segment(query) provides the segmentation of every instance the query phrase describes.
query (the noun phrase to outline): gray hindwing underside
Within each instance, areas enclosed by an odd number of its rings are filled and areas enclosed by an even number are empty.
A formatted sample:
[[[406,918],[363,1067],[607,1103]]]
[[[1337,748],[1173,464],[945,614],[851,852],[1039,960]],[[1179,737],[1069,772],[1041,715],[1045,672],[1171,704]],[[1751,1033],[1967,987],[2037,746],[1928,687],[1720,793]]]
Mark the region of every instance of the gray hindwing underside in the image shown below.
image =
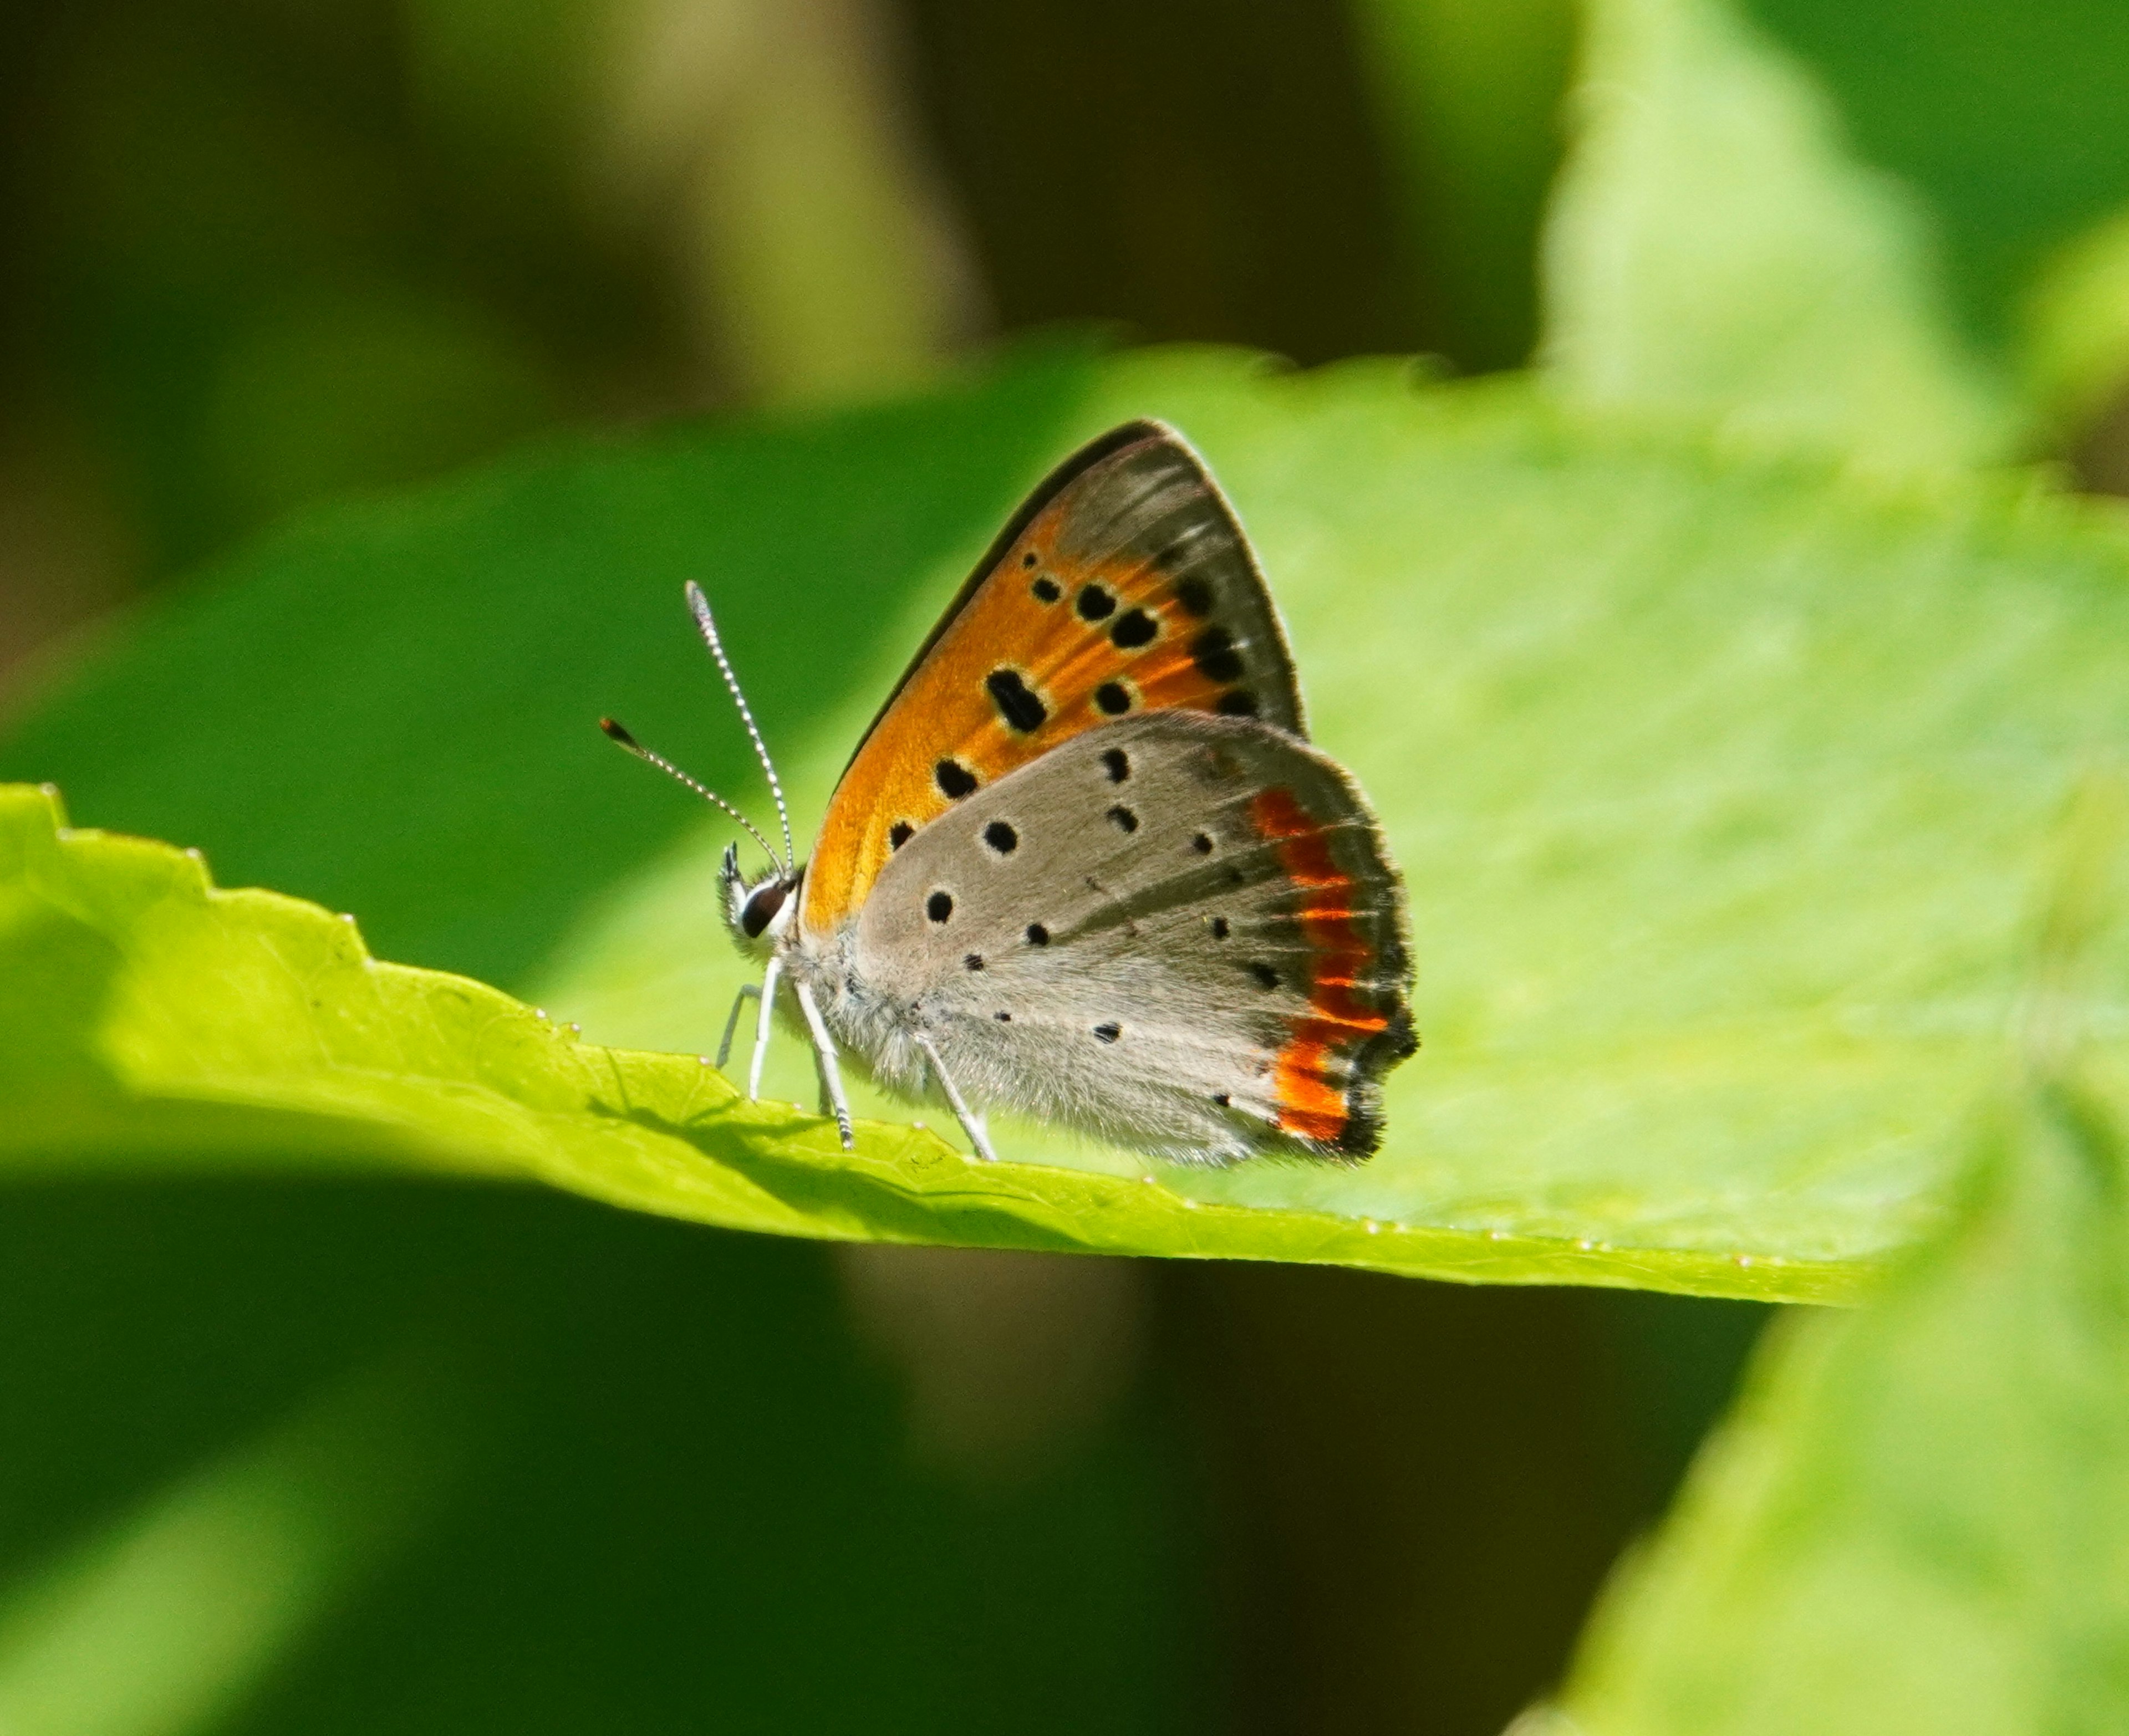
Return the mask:
[[[1326,1154],[1279,1128],[1276,1061],[1310,1015],[1309,985],[1322,963],[1296,911],[1304,892],[1251,806],[1265,791],[1284,792],[1314,823],[1319,844],[1349,880],[1352,928],[1366,965],[1350,992],[1405,1033],[1409,977],[1401,886],[1360,792],[1340,768],[1293,736],[1254,721],[1163,711],[1089,730],[958,803],[891,859],[822,973],[824,1003],[836,1034],[867,1055],[884,1082],[914,1092],[926,1080],[917,1034],[929,1037],[962,1092],[976,1105],[1005,1106],[1150,1153],[1217,1163],[1265,1152]],[[1373,1102],[1373,1074],[1409,1049],[1409,1040],[1370,1051],[1350,1082]]]

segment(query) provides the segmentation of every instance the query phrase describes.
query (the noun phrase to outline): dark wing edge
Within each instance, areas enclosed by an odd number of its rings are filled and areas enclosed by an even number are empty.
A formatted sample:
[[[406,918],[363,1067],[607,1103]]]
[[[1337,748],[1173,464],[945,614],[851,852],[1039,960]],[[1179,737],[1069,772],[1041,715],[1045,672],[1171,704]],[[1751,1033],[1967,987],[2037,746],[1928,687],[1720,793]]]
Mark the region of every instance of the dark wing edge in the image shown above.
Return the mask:
[[[1035,518],[1082,474],[1104,459],[1143,440],[1177,437],[1165,424],[1141,419],[1120,425],[1075,450],[1045,476],[1000,529],[941,615],[856,740],[844,770],[847,769],[935,647]]]
[[[844,770],[849,768],[939,642],[1034,521],[1070,486],[1093,468],[1138,445],[1157,445],[1172,451],[1188,466],[1232,538],[1261,612],[1262,630],[1283,683],[1282,699],[1293,721],[1288,732],[1307,740],[1306,719],[1289,644],[1252,545],[1234,508],[1202,457],[1179,430],[1156,419],[1139,419],[1119,425],[1080,447],[1052,468],[1034,488],[993,539],[855,742]]]

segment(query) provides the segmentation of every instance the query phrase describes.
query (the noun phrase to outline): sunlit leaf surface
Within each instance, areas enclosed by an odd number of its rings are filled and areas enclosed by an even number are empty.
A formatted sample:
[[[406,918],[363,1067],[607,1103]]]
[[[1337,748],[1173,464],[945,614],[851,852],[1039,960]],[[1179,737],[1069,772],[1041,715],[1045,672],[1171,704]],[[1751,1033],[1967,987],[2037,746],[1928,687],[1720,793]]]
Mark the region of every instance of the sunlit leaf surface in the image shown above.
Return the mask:
[[[606,1198],[709,1220],[804,1233],[1341,1261],[1469,1279],[1608,1282],[1769,1296],[1832,1296],[1935,1221],[1958,1129],[1996,1078],[2044,842],[2084,759],[2124,740],[2129,540],[2096,511],[1966,485],[1908,496],[1588,427],[1515,387],[1422,389],[1389,364],[1283,378],[1231,354],[1157,351],[1107,362],[1053,352],[938,398],[832,418],[536,454],[431,494],[339,511],[260,545],[88,668],[0,749],[0,770],[60,782],[78,820],[202,846],[223,884],[258,882],[353,913],[381,954],[487,977],[547,1008],[545,1020],[476,983],[367,963],[348,925],[269,894],[208,895],[199,865],[136,844],[54,836],[42,797],[9,806],[6,996],[15,1162],[74,1164],[249,1150],[262,1163],[302,1152],[545,1178]],[[608,711],[758,810],[766,803],[679,601],[684,578],[709,586],[807,831],[861,723],[1016,493],[1075,440],[1133,414],[1167,416],[1202,445],[1255,535],[1292,629],[1317,740],[1353,765],[1383,813],[1411,887],[1425,1049],[1393,1078],[1386,1150],[1359,1170],[1267,1164],[1194,1172],[1008,1126],[998,1171],[966,1165],[931,1132],[874,1129],[846,1158],[811,1113],[741,1106],[702,1061],[742,973],[715,920],[709,879],[726,830],[599,740],[592,720]],[[812,1098],[804,1053],[786,1040],[771,1068],[777,1096]]]

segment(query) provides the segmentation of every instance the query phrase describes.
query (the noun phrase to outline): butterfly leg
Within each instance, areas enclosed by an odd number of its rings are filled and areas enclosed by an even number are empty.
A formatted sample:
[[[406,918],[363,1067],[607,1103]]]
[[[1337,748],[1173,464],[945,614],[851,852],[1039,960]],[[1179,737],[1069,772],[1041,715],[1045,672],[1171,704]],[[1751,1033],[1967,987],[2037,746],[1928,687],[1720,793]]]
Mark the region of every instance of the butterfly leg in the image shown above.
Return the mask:
[[[853,1123],[840,1076],[836,1046],[828,1033],[809,985],[803,980],[797,980],[793,987],[812,1035],[822,1087],[836,1120],[842,1146],[846,1151],[854,1146]]]
[[[747,1093],[749,1101],[759,1101],[761,1078],[772,1030],[774,1003],[782,968],[781,958],[772,956],[766,968],[764,980],[758,992],[759,1006],[755,1044],[750,1062]]]
[[[756,984],[742,985],[736,994],[726,1024],[714,1064],[721,1071],[726,1067],[742,1007],[749,999],[760,1000],[761,991]]]
[[[915,1039],[922,1050],[950,1104],[969,1139],[975,1154],[981,1161],[994,1163],[999,1160],[990,1143],[984,1118],[971,1112],[943,1065],[936,1049],[929,1038],[920,1034]]]

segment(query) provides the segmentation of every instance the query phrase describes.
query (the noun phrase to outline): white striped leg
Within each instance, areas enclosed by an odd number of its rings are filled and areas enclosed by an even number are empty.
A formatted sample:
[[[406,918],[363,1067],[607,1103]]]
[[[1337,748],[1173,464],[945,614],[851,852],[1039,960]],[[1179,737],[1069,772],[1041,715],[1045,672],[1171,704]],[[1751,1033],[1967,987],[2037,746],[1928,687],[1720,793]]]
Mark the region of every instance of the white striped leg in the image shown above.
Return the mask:
[[[836,1047],[826,1030],[809,985],[802,980],[794,980],[793,989],[812,1035],[822,1088],[835,1117],[843,1149],[848,1150],[854,1147],[854,1127],[840,1076]]]
[[[774,998],[783,967],[780,957],[771,955],[758,994],[759,1007],[755,1044],[750,1067],[747,1094],[749,1101],[759,1101],[761,1079],[771,1032]]]
[[[915,1039],[925,1055],[950,1104],[971,1142],[975,1155],[982,1161],[993,1163],[998,1161],[996,1152],[991,1145],[984,1118],[970,1111],[942,1063],[936,1049],[928,1037],[919,1035]]]

